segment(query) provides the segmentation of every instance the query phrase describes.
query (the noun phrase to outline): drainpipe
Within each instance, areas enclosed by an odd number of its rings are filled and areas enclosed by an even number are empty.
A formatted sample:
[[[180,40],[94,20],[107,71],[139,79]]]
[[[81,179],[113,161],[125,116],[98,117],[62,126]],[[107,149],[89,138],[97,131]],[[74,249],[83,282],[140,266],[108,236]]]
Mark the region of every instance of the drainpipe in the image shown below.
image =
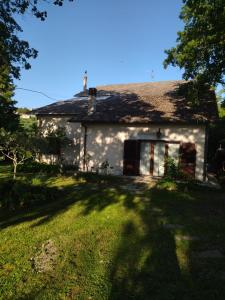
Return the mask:
[[[205,144],[204,159],[204,166],[203,181],[206,181],[207,171],[207,162],[208,146],[208,142],[209,130],[209,126],[210,125],[206,124],[205,131]]]
[[[87,170],[86,169],[86,157],[87,149],[86,151],[87,139],[87,126],[85,125],[83,125],[84,129],[84,142],[83,157],[83,171]]]

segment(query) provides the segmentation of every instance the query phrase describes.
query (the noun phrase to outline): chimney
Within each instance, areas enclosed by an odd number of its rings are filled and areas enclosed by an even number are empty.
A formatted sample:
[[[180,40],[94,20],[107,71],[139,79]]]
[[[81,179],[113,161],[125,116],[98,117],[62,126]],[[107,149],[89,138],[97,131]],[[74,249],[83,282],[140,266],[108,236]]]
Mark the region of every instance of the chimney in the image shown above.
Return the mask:
[[[85,71],[83,79],[83,92],[85,97],[87,94],[87,82],[88,76],[87,75],[87,71]]]
[[[93,114],[96,110],[96,103],[97,89],[95,88],[89,88],[88,106],[88,115],[89,115]]]

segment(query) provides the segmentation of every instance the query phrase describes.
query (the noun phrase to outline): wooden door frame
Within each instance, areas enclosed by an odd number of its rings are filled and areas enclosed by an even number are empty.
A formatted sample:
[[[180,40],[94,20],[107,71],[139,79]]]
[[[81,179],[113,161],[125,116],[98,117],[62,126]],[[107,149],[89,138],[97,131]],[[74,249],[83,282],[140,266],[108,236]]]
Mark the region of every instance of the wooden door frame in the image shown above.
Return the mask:
[[[181,145],[181,142],[179,141],[162,140],[160,139],[139,139],[140,145],[142,141],[143,142],[151,144],[150,145],[150,153],[149,151],[150,157],[150,176],[155,176],[153,175],[154,171],[154,154],[155,144],[160,142],[165,144],[164,164],[164,175],[166,171],[166,158],[168,158],[168,154],[169,144],[177,144]]]

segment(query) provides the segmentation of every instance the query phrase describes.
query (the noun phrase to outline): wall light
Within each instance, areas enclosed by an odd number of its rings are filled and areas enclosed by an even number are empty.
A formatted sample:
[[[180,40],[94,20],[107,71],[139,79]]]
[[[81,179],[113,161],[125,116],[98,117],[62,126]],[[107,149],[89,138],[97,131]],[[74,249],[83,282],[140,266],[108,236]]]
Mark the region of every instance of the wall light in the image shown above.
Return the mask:
[[[156,133],[157,140],[158,138],[159,140],[162,136],[162,135],[160,127]]]

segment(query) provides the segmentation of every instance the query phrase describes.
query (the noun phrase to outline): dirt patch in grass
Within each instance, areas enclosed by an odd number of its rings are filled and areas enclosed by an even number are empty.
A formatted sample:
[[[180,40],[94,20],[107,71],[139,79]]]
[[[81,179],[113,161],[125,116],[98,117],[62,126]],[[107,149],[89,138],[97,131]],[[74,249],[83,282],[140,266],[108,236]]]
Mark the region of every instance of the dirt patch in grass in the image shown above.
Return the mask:
[[[41,249],[31,260],[32,266],[35,271],[39,273],[43,273],[50,272],[54,270],[56,265],[56,261],[58,256],[58,250],[53,241],[51,240],[49,240],[42,244]]]

